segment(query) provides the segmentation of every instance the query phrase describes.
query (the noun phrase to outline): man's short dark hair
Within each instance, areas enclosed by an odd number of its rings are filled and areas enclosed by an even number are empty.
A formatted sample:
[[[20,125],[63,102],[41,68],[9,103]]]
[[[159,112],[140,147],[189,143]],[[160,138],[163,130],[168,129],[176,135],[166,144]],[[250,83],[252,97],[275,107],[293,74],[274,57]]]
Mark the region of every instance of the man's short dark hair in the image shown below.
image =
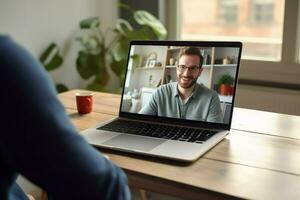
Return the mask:
[[[198,56],[200,61],[199,66],[200,67],[202,67],[203,61],[203,57],[200,52],[200,49],[196,47],[186,47],[181,50],[179,58],[184,55],[194,55]]]

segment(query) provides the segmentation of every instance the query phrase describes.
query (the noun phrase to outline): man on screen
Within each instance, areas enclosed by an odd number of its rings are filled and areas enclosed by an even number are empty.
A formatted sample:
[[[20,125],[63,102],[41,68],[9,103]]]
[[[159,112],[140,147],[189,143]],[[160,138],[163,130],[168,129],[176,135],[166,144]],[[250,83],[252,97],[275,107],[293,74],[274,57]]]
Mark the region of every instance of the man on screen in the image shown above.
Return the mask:
[[[203,70],[202,66],[203,62],[203,57],[201,56],[199,48],[193,47],[182,48],[179,58],[179,64],[177,65],[176,74],[177,82],[169,83],[161,86],[154,92],[148,104],[141,109],[140,114],[154,115],[166,117],[179,118],[194,120],[222,123],[222,114],[219,97],[216,92],[204,86],[197,83],[197,79],[201,74]]]

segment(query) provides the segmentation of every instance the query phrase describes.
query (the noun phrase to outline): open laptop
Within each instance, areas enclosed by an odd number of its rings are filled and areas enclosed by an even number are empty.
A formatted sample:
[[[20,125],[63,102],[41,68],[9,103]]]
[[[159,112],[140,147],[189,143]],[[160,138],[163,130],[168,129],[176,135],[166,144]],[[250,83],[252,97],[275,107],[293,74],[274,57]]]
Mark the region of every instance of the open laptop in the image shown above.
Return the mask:
[[[121,102],[118,117],[109,121],[83,131],[83,135],[89,143],[95,146],[128,152],[189,162],[195,161],[224,138],[230,130],[241,55],[242,43],[238,42],[210,42],[188,41],[131,41],[129,49],[128,58]],[[184,52],[188,49],[198,52],[201,56],[190,55],[199,63],[200,58],[204,60],[199,74],[200,69],[187,59],[189,55],[184,57]],[[187,99],[181,96],[178,86],[189,88],[194,77],[197,83],[193,88],[192,94]],[[221,82],[230,82],[232,87],[227,87],[227,91],[219,87]]]

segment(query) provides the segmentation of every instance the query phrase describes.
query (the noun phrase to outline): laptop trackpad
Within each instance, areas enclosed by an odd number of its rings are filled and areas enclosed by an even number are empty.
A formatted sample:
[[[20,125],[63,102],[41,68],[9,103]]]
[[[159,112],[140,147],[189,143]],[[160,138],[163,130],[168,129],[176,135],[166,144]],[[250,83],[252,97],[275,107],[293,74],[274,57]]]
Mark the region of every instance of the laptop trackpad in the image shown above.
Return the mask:
[[[148,137],[136,136],[126,134],[122,134],[120,135],[115,137],[101,144],[116,147],[123,149],[135,150],[139,151],[143,151],[147,152],[150,151],[159,145],[166,141],[167,140],[161,139],[152,138]]]

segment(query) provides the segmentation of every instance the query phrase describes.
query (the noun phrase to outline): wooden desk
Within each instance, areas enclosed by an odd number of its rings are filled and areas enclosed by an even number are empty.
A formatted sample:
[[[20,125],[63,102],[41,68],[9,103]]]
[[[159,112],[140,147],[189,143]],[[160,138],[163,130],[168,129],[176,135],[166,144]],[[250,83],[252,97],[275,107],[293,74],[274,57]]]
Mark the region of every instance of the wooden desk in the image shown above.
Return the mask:
[[[129,183],[132,187],[136,187],[155,192],[191,199],[231,199],[235,198],[258,199],[300,199],[300,117],[252,110],[247,109],[235,108],[232,129],[227,137],[215,147],[198,160],[190,165],[184,165],[180,163],[142,156],[106,150],[100,150],[105,154],[114,162],[124,170],[128,176]],[[116,116],[118,112],[120,100],[120,96],[106,93],[95,93],[94,100],[94,112],[83,116],[77,114],[74,94],[74,90],[58,95],[64,105],[73,123],[79,130],[83,130],[98,123],[112,118]]]

